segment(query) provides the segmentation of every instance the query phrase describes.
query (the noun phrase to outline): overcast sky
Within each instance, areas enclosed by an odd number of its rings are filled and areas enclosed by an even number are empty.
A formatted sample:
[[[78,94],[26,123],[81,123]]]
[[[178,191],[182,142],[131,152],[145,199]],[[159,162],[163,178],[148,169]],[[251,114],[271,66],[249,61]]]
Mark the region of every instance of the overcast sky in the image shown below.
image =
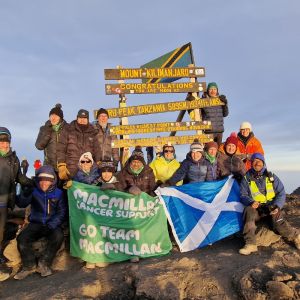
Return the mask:
[[[225,120],[225,138],[231,131],[237,131],[242,120],[252,122],[254,134],[262,141],[269,168],[283,175],[288,192],[299,186],[300,156],[300,132],[299,119],[300,105],[298,87],[300,64],[300,4],[299,0],[207,1],[112,1],[94,0],[8,1],[0,0],[1,7],[0,14],[0,126],[7,126],[12,132],[12,145],[19,157],[26,156],[31,163],[36,158],[43,159],[43,154],[35,149],[34,144],[40,126],[47,120],[50,109],[58,102],[62,104],[66,121],[72,121],[80,108],[87,108],[92,115],[92,109],[117,107],[118,97],[105,95],[103,70],[121,65],[125,67],[137,67],[188,42],[192,43],[196,65],[206,67],[206,82],[217,81],[220,92],[228,97],[230,114]],[[128,95],[128,105],[134,105],[167,101],[184,100],[185,94],[157,95]],[[128,123],[147,122],[161,122],[167,120],[163,114],[157,114],[142,118],[131,118]],[[177,112],[168,117],[170,121],[176,120]],[[180,150],[179,159],[183,159],[185,150]]]

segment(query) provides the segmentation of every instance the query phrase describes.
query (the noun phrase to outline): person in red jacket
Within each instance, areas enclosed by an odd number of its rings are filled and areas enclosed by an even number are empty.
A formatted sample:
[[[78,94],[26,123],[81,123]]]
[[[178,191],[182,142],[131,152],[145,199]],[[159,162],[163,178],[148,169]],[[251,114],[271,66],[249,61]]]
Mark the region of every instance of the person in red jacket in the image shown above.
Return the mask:
[[[242,122],[240,126],[240,131],[237,136],[238,137],[237,152],[245,155],[244,160],[245,165],[247,170],[251,169],[251,158],[252,154],[257,153],[264,155],[264,151],[261,142],[255,137],[253,132],[252,129],[252,125],[248,122]]]

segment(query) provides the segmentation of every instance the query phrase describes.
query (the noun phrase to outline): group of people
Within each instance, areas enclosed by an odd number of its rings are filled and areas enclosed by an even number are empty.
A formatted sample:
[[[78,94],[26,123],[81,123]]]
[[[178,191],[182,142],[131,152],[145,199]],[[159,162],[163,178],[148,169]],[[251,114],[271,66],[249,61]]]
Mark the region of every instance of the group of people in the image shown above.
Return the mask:
[[[51,264],[64,239],[62,224],[67,221],[68,210],[65,189],[71,188],[73,181],[99,186],[103,190],[112,189],[138,195],[142,192],[155,196],[154,192],[157,187],[164,187],[204,181],[214,181],[233,175],[240,185],[241,201],[245,205],[244,218],[245,222],[243,232],[246,246],[239,250],[241,254],[247,255],[258,250],[255,239],[256,221],[262,217],[270,217],[275,230],[288,240],[294,242],[296,247],[300,249],[300,233],[284,219],[282,208],[285,202],[285,193],[283,185],[279,178],[267,170],[262,145],[254,135],[251,123],[242,121],[238,134],[233,133],[222,143],[224,128],[223,118],[228,115],[227,98],[223,95],[219,95],[217,84],[209,83],[205,97],[219,97],[224,105],[205,108],[202,112],[203,120],[210,120],[213,126],[207,133],[213,133],[214,140],[203,145],[197,139],[192,143],[185,159],[180,163],[176,158],[175,147],[171,144],[164,145],[153,161],[146,164],[142,148],[137,146],[125,165],[120,166],[119,149],[112,148],[112,140],[117,138],[110,133],[109,113],[103,107],[97,111],[95,124],[90,123],[88,110],[79,109],[76,119],[69,124],[65,121],[61,105],[57,104],[49,113],[49,118],[39,131],[35,144],[37,149],[44,151],[44,164],[37,170],[33,179],[28,178],[21,170],[18,158],[11,147],[11,135],[7,127],[0,127],[0,252],[1,263],[6,262],[2,252],[5,246],[4,233],[8,210],[13,210],[15,201],[19,207],[31,206],[31,212],[28,221],[16,238],[22,262],[22,269],[13,277],[20,280],[35,272],[39,273],[44,277],[52,274]],[[32,247],[32,243],[44,236],[48,241],[48,245],[37,263]],[[16,196],[16,182],[22,186],[21,193]],[[86,267],[95,267],[88,261]]]

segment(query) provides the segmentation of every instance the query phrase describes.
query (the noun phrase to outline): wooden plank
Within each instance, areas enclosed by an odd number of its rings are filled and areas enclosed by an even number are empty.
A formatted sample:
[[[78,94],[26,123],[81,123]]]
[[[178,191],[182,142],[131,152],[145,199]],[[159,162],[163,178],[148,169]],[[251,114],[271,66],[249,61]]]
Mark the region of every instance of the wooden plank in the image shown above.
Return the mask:
[[[171,143],[172,145],[187,144],[191,144],[196,139],[198,139],[200,143],[205,143],[209,142],[213,140],[212,135],[206,135],[202,134],[204,135],[200,135],[178,136],[170,136],[164,137],[150,138],[146,138],[117,140],[113,140],[112,143],[112,147],[114,148],[131,147],[139,146],[144,147],[161,145],[162,146],[168,143]]]
[[[135,124],[131,125],[115,126],[111,126],[110,130],[111,134],[116,135],[142,134],[144,133],[161,132],[182,131],[200,130],[211,129],[211,121],[205,121],[203,122],[171,122],[155,123]]]
[[[175,83],[134,83],[112,84],[105,84],[106,95],[123,94],[136,94],[169,93],[176,93],[201,92],[206,89],[206,82],[199,82],[195,83],[189,82],[177,82]]]
[[[188,110],[198,108],[223,105],[225,104],[217,97],[215,98],[197,98],[191,101],[180,101],[151,104],[135,106],[131,106],[120,108],[115,108],[107,109],[110,118],[115,118],[133,116],[159,113],[177,111],[184,110]],[[96,117],[97,111],[96,109],[94,112],[94,117]]]
[[[175,68],[137,68],[115,69],[104,69],[104,75],[106,80],[129,79],[136,79],[169,78],[180,78],[201,77],[205,77],[205,67],[177,67]]]

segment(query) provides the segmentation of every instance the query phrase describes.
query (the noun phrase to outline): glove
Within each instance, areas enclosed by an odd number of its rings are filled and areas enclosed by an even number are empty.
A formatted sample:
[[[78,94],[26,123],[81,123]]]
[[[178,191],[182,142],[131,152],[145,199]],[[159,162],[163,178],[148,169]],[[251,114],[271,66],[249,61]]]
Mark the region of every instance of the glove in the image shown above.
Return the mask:
[[[131,186],[128,191],[130,194],[134,195],[138,195],[142,192],[140,188],[134,185],[135,186]]]
[[[103,183],[100,187],[101,190],[115,190],[115,185],[112,183]]]
[[[227,99],[225,95],[220,95],[219,98],[224,104],[227,104],[228,103]]]
[[[27,198],[28,197],[31,195],[34,189],[34,187],[29,185],[25,185],[27,186],[21,186],[21,192],[23,196]]]
[[[63,185],[64,190],[65,189],[69,189],[72,185],[72,180],[70,180],[66,181]]]
[[[161,188],[173,186],[172,185],[168,180],[166,182],[161,184],[160,186]]]
[[[69,178],[70,173],[67,168],[66,163],[61,163],[57,165],[58,169],[58,175],[61,180],[68,180]]]

